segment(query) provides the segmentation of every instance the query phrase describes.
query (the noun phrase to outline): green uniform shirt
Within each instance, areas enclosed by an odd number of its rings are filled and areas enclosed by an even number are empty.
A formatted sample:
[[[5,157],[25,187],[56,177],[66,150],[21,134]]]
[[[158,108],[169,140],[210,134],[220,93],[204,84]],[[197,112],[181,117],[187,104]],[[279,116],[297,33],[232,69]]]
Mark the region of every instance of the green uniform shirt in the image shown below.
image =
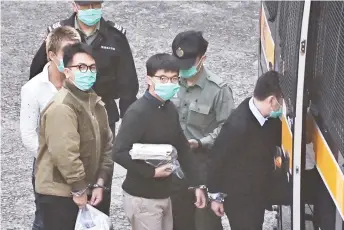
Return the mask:
[[[186,80],[182,79],[180,83],[181,87],[177,95],[171,99],[177,108],[178,110],[180,122],[185,135],[189,139],[199,139],[204,147],[211,148],[215,140],[218,135],[223,124],[230,114],[234,107],[234,102],[232,92],[230,88],[222,79],[205,68],[200,71],[200,76],[195,85],[190,87],[187,86]]]

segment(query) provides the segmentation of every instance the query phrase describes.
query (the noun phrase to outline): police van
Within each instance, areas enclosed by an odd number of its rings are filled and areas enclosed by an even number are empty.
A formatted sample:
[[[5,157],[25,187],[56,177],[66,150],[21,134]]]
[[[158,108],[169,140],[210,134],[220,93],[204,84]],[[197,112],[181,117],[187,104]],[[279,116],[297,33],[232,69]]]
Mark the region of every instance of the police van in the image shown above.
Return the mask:
[[[291,195],[290,202],[276,204],[278,224],[277,229],[289,229],[298,230],[311,229],[334,230],[344,230],[344,67],[344,1],[262,1],[260,9],[259,75],[269,70],[277,70],[281,75],[280,81],[284,97],[282,123],[282,152],[283,160],[289,160],[289,168],[286,172],[290,189],[285,189],[285,196]]]

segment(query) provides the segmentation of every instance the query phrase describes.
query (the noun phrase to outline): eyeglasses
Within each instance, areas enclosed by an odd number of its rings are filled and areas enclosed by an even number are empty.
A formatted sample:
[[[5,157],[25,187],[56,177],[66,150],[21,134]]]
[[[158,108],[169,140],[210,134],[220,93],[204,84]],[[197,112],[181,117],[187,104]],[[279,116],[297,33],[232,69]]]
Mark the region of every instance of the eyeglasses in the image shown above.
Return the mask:
[[[173,77],[161,76],[153,76],[153,77],[159,78],[161,83],[165,83],[163,84],[170,82],[175,84],[179,82],[179,77],[177,76]]]
[[[96,73],[97,71],[96,65],[94,64],[93,64],[89,66],[85,64],[80,64],[78,65],[71,66],[67,66],[68,68],[70,67],[74,67],[78,68],[80,72],[84,73],[88,71],[89,69],[92,73]]]

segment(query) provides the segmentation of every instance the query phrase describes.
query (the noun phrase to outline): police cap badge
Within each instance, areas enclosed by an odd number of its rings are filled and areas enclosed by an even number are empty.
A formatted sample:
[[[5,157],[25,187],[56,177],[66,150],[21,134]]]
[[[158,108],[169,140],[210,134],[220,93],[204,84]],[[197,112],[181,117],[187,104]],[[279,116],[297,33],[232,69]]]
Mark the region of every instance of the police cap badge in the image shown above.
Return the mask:
[[[176,55],[180,58],[183,57],[184,53],[184,51],[179,47],[176,51]]]

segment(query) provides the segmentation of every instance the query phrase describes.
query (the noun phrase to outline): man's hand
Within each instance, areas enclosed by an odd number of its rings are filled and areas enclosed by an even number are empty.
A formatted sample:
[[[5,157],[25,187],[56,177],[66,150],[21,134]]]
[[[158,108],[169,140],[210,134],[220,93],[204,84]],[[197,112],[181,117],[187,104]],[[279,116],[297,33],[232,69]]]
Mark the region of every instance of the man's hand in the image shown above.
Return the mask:
[[[211,208],[217,216],[222,217],[224,214],[224,208],[223,203],[215,202],[217,201],[212,201],[211,204]]]
[[[97,206],[103,199],[103,197],[104,189],[102,188],[94,188],[92,192],[92,196],[90,200],[90,204],[93,206]]]
[[[78,196],[73,196],[73,200],[75,203],[79,208],[83,208],[87,203],[87,192],[84,192],[81,196],[77,197]]]
[[[155,169],[155,173],[154,177],[156,178],[167,177],[171,175],[172,171],[172,165],[170,164],[164,164],[166,165],[159,166],[159,167]]]
[[[199,144],[197,140],[193,139],[192,139],[188,140],[188,141],[191,149],[195,149],[199,148]]]
[[[202,189],[198,188],[195,190],[196,202],[194,203],[197,208],[205,208],[207,203],[207,199],[206,198],[205,193]]]

